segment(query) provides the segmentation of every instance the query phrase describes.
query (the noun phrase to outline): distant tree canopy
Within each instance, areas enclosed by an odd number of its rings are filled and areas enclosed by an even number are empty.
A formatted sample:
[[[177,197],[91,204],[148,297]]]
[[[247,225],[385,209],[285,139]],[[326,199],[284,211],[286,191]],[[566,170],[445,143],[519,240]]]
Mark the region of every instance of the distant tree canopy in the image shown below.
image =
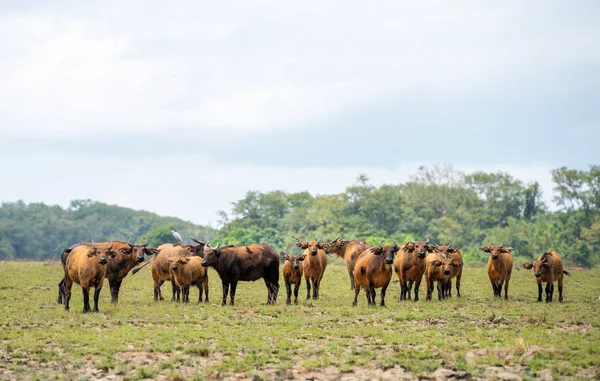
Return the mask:
[[[446,167],[422,168],[404,184],[371,186],[366,175],[359,176],[356,183],[340,194],[314,196],[306,192],[288,193],[277,191],[265,193],[250,191],[245,198],[234,203],[231,216],[222,211],[218,212],[223,225],[215,238],[226,244],[244,245],[256,242],[268,243],[280,251],[290,252],[297,251],[293,236],[304,235],[310,239],[327,241],[340,236],[346,239],[367,239],[372,246],[382,239],[402,241],[428,238],[439,244],[451,244],[462,247],[467,261],[483,263],[488,257],[477,248],[484,243],[505,244],[513,247],[516,256],[523,259],[537,257],[544,251],[551,249],[560,253],[568,263],[587,267],[597,265],[600,261],[600,166],[591,166],[588,171],[572,170],[563,167],[552,171],[558,210],[550,211],[543,201],[539,183],[524,184],[507,173],[489,173],[479,172],[465,174]]]
[[[165,242],[175,242],[169,231],[174,227],[187,241],[191,237],[205,240],[216,234],[215,229],[199,226],[173,217],[161,217],[153,213],[114,206],[88,200],[73,200],[67,209],[56,206],[50,206],[40,203],[25,204],[21,201],[10,203],[2,203],[0,210],[0,259],[33,259],[37,260],[58,258],[62,250],[78,242],[94,240],[98,242],[110,240],[126,240],[130,237],[136,242],[142,242],[142,237],[146,236],[150,244],[155,245]]]
[[[130,237],[138,241],[145,235],[153,246],[166,242],[175,242],[169,231],[174,228],[187,240],[192,237],[202,240],[219,240],[222,244],[245,245],[258,242],[267,243],[280,252],[293,252],[298,250],[292,237],[303,235],[312,240],[328,241],[340,236],[346,239],[367,239],[373,246],[383,239],[404,242],[410,239],[428,239],[437,244],[451,244],[462,247],[467,263],[483,263],[488,257],[477,248],[488,243],[511,245],[520,259],[536,257],[550,248],[560,253],[568,264],[590,267],[600,264],[600,166],[593,165],[587,170],[574,170],[564,167],[553,170],[554,197],[558,210],[550,211],[543,201],[539,183],[524,184],[506,172],[465,174],[448,167],[422,168],[404,184],[370,185],[366,175],[360,175],[354,185],[348,187],[344,193],[329,195],[312,195],[308,192],[290,193],[275,191],[264,193],[250,190],[244,198],[233,203],[231,215],[218,211],[220,230],[199,226],[177,219],[86,200],[73,200],[68,209],[41,204],[3,203],[0,209],[0,259],[21,258],[41,259],[56,258],[62,249],[80,241],[117,239],[124,240]]]

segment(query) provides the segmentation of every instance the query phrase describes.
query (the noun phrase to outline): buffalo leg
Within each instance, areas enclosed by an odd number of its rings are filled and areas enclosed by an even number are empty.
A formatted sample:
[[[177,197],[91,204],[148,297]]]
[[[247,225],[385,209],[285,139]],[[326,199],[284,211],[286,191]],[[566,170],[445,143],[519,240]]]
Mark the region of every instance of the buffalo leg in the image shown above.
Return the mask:
[[[355,297],[352,305],[355,306],[357,305],[357,301],[359,293],[360,293],[360,284],[359,286],[356,282],[355,285]]]
[[[369,284],[369,288],[371,296],[371,305],[374,306],[376,305],[376,293],[375,288],[373,282],[370,282]]]
[[[438,300],[441,301],[443,298],[443,286],[438,280],[437,285]]]
[[[319,298],[319,286],[320,286],[319,282],[320,281],[315,278],[313,278],[313,299],[315,299],[315,300]]]
[[[58,294],[57,303],[59,304],[63,304],[63,301],[65,293],[65,280],[64,278],[59,282],[58,287]]]
[[[83,310],[84,313],[89,312],[90,312],[89,295],[89,288],[83,287],[82,285],[83,301],[84,305]]]
[[[222,281],[223,294],[222,299],[222,306],[225,306],[227,303],[227,297],[229,290],[229,283],[224,281]]]
[[[305,299],[309,300],[310,299],[311,289],[311,279],[312,278],[309,277],[305,278],[307,287],[307,298]]]
[[[562,278],[559,278],[558,283],[559,301],[559,302],[563,302],[563,287]]]
[[[450,280],[447,285],[446,290],[445,296],[448,298],[451,298],[452,296],[451,292],[452,288],[452,281]]]
[[[230,300],[230,305],[234,306],[234,301],[236,290],[237,285],[237,281],[232,281],[231,283]]]
[[[111,303],[114,304],[118,302],[118,297],[120,288],[122,281],[123,280],[112,280],[112,282],[109,278],[109,283],[111,295]]]
[[[171,301],[175,301],[180,302],[181,288],[181,287],[176,284],[174,279],[172,278],[171,277],[172,293],[172,297]]]
[[[161,280],[156,283],[155,284],[155,300],[164,300],[163,295],[162,297],[161,287],[164,282],[164,280]]]
[[[100,287],[96,286],[94,292],[94,307],[93,311],[95,312],[99,312],[98,305],[99,297],[102,287]]]
[[[554,289],[554,285],[552,282],[551,286],[550,295],[550,300],[552,303],[553,299]]]
[[[355,283],[354,277],[353,274],[353,269],[348,268],[349,276],[351,285],[351,289],[354,289]]]
[[[400,282],[400,296],[399,300],[401,301],[405,300],[405,294],[406,286],[404,282]]]
[[[408,296],[408,300],[412,300],[412,290],[414,282],[413,280],[409,280],[408,283],[408,287],[407,292]]]
[[[504,283],[503,281],[499,281],[501,282],[499,283],[497,291],[498,291],[498,295],[496,296],[501,297],[502,295],[502,290]]]
[[[420,286],[421,280],[417,280],[419,281],[415,281],[415,288],[414,292],[415,292],[414,296],[414,300],[415,302],[419,300],[418,295],[419,288]]]
[[[497,296],[498,295],[497,288],[496,284],[494,280],[491,280],[491,282],[493,289],[494,296]]]
[[[381,299],[380,306],[385,306],[385,297],[387,288],[389,284],[389,282],[382,287],[381,292]]]
[[[508,300],[508,290],[510,278],[511,277],[507,277],[505,283],[504,282],[505,299]],[[500,295],[498,296],[501,296],[501,290],[499,290]]]
[[[203,298],[203,286],[202,282],[199,282],[197,285],[199,292],[198,304],[199,303],[201,303]]]
[[[369,285],[368,284],[365,288],[364,286],[365,292],[365,294],[367,298],[368,306],[371,306],[372,304],[372,297]]]
[[[73,282],[71,279],[67,278],[65,278],[65,300],[64,298],[65,306],[65,310],[69,310],[69,304],[71,296],[71,291]]]
[[[461,297],[460,291],[460,287],[461,275],[463,274],[459,273],[456,278],[456,287],[457,297]]]
[[[538,297],[537,301],[540,302],[542,301],[542,285],[540,281],[538,284]]]
[[[288,281],[285,282],[287,297],[286,304],[291,304],[291,296],[292,292],[291,285]]]
[[[433,281],[432,283],[428,276],[426,279],[426,300],[430,301],[432,299],[433,287]]]
[[[301,281],[299,281],[294,287],[294,304],[298,304],[298,294],[300,286]]]

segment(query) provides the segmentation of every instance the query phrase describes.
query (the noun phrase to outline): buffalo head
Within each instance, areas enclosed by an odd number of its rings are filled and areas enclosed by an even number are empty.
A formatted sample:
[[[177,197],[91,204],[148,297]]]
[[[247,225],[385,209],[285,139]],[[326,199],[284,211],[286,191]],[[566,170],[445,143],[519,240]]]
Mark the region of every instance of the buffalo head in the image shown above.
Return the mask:
[[[287,255],[284,255],[285,260],[289,261],[292,265],[293,269],[299,269],[300,263],[302,261],[305,259],[305,255],[295,255],[291,256],[286,254]]]
[[[508,247],[503,245],[504,244],[496,245],[488,244],[490,245],[486,246],[479,247],[479,249],[490,254],[490,255],[493,260],[497,260],[501,254],[505,253],[506,254],[511,254],[513,249],[512,247]]]
[[[209,241],[204,245],[203,252],[204,256],[203,257],[202,266],[206,267],[213,266],[217,263],[219,258],[221,254],[219,250],[220,244],[221,243],[216,243],[218,244],[214,248],[210,246],[210,241]]]

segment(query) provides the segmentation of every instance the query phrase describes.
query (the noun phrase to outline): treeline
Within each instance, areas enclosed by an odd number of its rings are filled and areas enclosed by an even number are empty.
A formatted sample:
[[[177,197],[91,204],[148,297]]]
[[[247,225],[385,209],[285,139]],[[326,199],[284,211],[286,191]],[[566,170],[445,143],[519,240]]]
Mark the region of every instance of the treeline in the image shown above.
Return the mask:
[[[517,257],[532,258],[549,249],[559,252],[570,265],[590,267],[600,263],[600,166],[592,166],[587,170],[575,170],[564,167],[552,170],[554,200],[558,209],[551,211],[543,201],[539,183],[525,184],[506,173],[462,173],[447,167],[422,168],[406,183],[395,185],[372,186],[365,175],[359,177],[355,185],[349,187],[341,194],[314,196],[306,192],[299,193],[273,192],[248,192],[245,198],[234,203],[231,216],[221,210],[220,217],[221,228],[217,236],[223,244],[243,245],[255,242],[266,242],[282,252],[296,252],[294,236],[304,235],[309,239],[327,241],[340,236],[346,239],[364,238],[372,245],[383,239],[396,239],[399,243],[412,239],[430,239],[433,243],[454,245],[463,248],[465,260],[471,263],[480,263],[487,260],[487,256],[477,248],[484,243],[504,244],[512,246]]]
[[[259,242],[267,243],[280,252],[293,252],[298,250],[292,237],[304,235],[307,239],[328,241],[340,236],[346,239],[366,238],[372,246],[383,239],[394,239],[400,243],[412,239],[428,239],[437,244],[451,244],[462,247],[467,263],[483,263],[488,257],[477,248],[488,243],[511,245],[517,258],[532,258],[549,249],[559,252],[568,264],[589,267],[600,264],[600,166],[593,165],[587,170],[575,170],[564,167],[552,170],[554,210],[543,202],[538,183],[525,184],[506,173],[461,173],[449,167],[421,168],[407,183],[374,187],[364,175],[342,193],[330,195],[312,195],[308,192],[292,193],[277,191],[264,193],[251,191],[242,199],[234,203],[231,213],[219,212],[219,230],[194,224],[178,219],[87,200],[74,200],[67,209],[41,204],[3,203],[0,208],[0,259],[56,259],[63,248],[80,241],[118,239],[148,237],[151,245],[174,241],[170,233],[172,226],[187,240],[191,238],[219,240],[223,244],[244,245]]]
[[[25,204],[21,201],[2,204],[0,208],[0,259],[32,259],[36,260],[57,259],[63,249],[75,243],[93,240],[99,242],[112,239],[125,241],[130,237],[134,240],[139,240],[144,236],[148,237],[150,244],[155,246],[164,242],[175,242],[170,233],[170,227],[175,227],[186,238],[193,237],[204,239],[215,235],[216,231],[212,228],[200,226],[173,217],[161,217],[153,213],[125,208],[87,200],[73,200],[67,209],[57,206],[49,206],[42,203]]]

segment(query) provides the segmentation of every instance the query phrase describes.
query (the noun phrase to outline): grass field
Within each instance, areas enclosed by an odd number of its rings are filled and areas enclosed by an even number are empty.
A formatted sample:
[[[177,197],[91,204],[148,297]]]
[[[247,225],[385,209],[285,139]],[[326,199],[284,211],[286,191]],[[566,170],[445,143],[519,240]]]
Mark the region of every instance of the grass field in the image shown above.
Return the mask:
[[[285,288],[282,280],[277,306],[266,306],[266,289],[263,281],[239,283],[235,306],[221,307],[221,285],[217,274],[210,269],[210,303],[182,305],[168,301],[154,302],[149,268],[124,280],[118,305],[110,305],[108,284],[102,291],[99,313],[81,314],[82,300],[80,286],[74,285],[70,312],[56,303],[57,285],[63,271],[58,263],[22,262],[0,262],[0,379],[215,379],[413,379],[419,377],[444,377],[494,379],[600,379],[600,270],[574,271],[565,280],[565,303],[536,303],[537,288],[531,272],[514,270],[508,301],[494,299],[485,269],[466,267],[463,272],[462,297],[444,301],[425,302],[424,281],[421,287],[422,301],[400,303],[398,299],[399,285],[393,282],[388,289],[387,307],[367,307],[364,291],[356,308],[351,306],[353,298],[345,268],[336,261],[328,267],[323,280],[320,300],[307,302],[304,281],[301,290],[302,299],[299,305],[285,306]],[[197,300],[197,288],[190,291],[190,299]],[[170,285],[163,285],[164,295],[170,295]]]

